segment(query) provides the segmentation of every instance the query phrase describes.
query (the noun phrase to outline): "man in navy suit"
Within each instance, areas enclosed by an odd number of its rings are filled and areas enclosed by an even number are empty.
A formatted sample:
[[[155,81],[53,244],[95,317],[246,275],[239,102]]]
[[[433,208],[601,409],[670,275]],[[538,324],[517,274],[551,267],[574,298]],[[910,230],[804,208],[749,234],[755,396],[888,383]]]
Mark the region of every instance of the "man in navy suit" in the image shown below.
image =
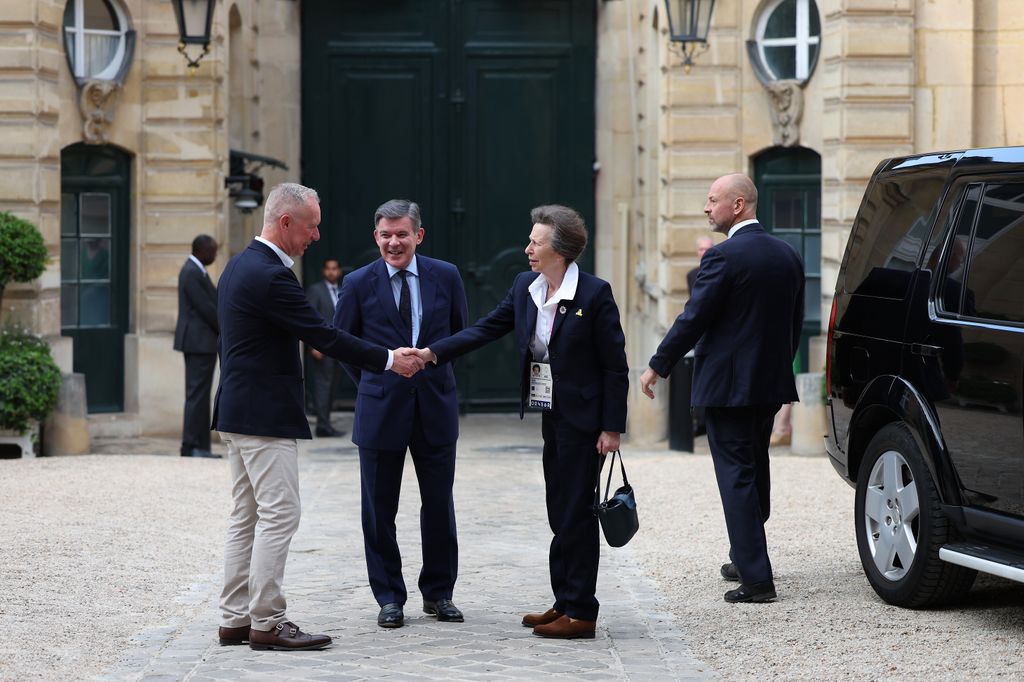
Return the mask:
[[[731,562],[721,567],[723,578],[742,582],[738,588],[724,593],[727,602],[767,602],[777,598],[763,526],[769,515],[770,486],[768,449],[773,419],[782,404],[797,400],[792,368],[803,320],[804,274],[800,256],[789,244],[768,234],[756,220],[757,190],[747,175],[733,174],[721,177],[712,184],[704,210],[714,230],[728,235],[727,241],[706,250],[688,303],[660,345],[641,378],[641,390],[652,399],[656,378],[668,376],[676,362],[692,348],[695,354],[691,406],[705,408],[707,431],[728,530]]]
[[[423,563],[418,585],[424,601],[424,611],[445,622],[463,622],[463,613],[451,602],[457,575],[458,553],[453,494],[458,418],[458,406],[452,362],[431,366],[411,378],[368,373],[349,363],[344,367],[358,387],[352,440],[359,448],[362,491],[362,524],[370,587],[380,607],[377,624],[386,628],[402,627],[407,596],[395,526],[406,450],[410,450],[420,489]],[[336,327],[368,341],[388,346],[424,346],[458,332],[466,326],[468,312],[463,282],[455,265],[416,254],[416,248],[425,238],[418,204],[405,200],[391,200],[378,207],[374,217],[374,236],[382,257],[344,277],[334,318]]]
[[[250,643],[251,649],[319,649],[331,644],[330,636],[305,634],[287,618],[282,582],[290,541],[299,524],[300,510],[296,438],[311,439],[303,403],[303,376],[298,343],[299,339],[323,353],[380,376],[387,369],[410,376],[423,367],[420,358],[403,350],[391,351],[332,328],[310,304],[290,267],[319,236],[320,208],[315,190],[287,182],[272,189],[267,199],[262,234],[229,262],[220,279],[218,306],[221,374],[212,423],[227,445],[232,484],[233,509],[230,515],[225,553],[225,583],[221,598],[222,625],[218,635],[223,645]]]

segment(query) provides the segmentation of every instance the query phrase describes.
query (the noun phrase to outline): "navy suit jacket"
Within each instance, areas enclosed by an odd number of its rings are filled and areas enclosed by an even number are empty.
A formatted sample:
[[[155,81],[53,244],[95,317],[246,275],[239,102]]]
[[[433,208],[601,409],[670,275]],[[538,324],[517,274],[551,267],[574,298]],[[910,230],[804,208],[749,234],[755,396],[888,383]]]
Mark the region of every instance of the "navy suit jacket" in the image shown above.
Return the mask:
[[[427,443],[432,446],[450,445],[458,440],[458,404],[452,363],[441,363],[437,366],[429,365],[410,379],[394,373],[369,374],[350,364],[345,364],[345,369],[358,387],[352,441],[360,447],[383,450],[404,450],[410,443],[415,415],[419,417]],[[334,317],[335,326],[361,338],[393,348],[409,345],[410,341],[400,318],[387,268],[382,258],[344,276]],[[416,255],[422,315],[418,339],[418,347],[426,347],[463,329],[467,323],[468,312],[464,286],[457,267],[447,262]]]
[[[549,348],[550,363],[554,382],[554,409],[576,429],[585,432],[605,431],[623,433],[626,425],[628,382],[628,368],[618,310],[609,283],[581,271],[574,300],[559,301],[566,313],[556,312]],[[536,272],[526,272],[518,275],[503,301],[489,314],[455,336],[427,345],[437,356],[439,363],[446,362],[514,331],[521,377],[520,414],[524,414],[529,388],[530,342],[535,332],[538,310],[529,293],[529,286],[539,276]]]
[[[388,350],[332,328],[308,303],[303,289],[294,274],[267,245],[254,240],[245,250],[231,259],[220,278],[218,291],[219,347],[221,370],[213,417],[213,428],[220,431],[267,437],[309,439],[311,435],[304,411],[303,375],[298,339],[328,355],[374,372],[383,372],[388,360]]]
[[[693,348],[695,357],[691,405],[697,407],[718,407],[783,404],[797,400],[792,364],[799,345],[804,309],[804,270],[799,255],[788,243],[770,235],[757,223],[740,229],[730,238],[705,253],[689,300],[650,361],[649,366],[662,377],[667,377],[678,360]]]

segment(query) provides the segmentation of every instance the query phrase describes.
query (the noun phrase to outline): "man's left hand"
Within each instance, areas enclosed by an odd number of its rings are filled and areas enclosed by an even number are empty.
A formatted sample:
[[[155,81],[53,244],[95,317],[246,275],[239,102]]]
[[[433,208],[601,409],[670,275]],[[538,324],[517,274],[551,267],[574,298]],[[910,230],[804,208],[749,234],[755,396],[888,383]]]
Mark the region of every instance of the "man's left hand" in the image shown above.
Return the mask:
[[[598,453],[602,455],[606,455],[619,449],[620,445],[620,433],[604,431],[599,436],[596,447]]]

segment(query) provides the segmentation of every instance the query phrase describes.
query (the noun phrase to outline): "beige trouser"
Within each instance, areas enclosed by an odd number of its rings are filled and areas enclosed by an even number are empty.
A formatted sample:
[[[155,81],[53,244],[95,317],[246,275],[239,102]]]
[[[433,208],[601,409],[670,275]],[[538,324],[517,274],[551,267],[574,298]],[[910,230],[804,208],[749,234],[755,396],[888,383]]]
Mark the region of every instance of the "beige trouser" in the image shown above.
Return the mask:
[[[286,619],[286,602],[282,586],[290,542],[299,525],[300,507],[296,440],[221,432],[221,438],[227,444],[232,486],[233,507],[229,520],[225,552],[225,583],[221,597],[222,627],[242,627],[248,625],[257,630],[269,631]]]

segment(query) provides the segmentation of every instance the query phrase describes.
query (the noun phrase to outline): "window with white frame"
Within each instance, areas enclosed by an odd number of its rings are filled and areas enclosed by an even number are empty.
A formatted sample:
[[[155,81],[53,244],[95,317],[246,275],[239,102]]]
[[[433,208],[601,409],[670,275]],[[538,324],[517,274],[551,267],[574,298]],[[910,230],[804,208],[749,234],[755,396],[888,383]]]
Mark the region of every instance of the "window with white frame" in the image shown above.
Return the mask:
[[[129,28],[127,16],[122,6],[115,0],[68,0],[63,21],[65,49],[76,79],[112,80],[116,78],[127,55],[126,34]]]
[[[816,63],[820,47],[821,24],[816,3],[812,0],[774,0],[765,4],[757,20],[755,31],[756,54],[763,72],[771,80],[793,79],[805,82],[810,76]]]

